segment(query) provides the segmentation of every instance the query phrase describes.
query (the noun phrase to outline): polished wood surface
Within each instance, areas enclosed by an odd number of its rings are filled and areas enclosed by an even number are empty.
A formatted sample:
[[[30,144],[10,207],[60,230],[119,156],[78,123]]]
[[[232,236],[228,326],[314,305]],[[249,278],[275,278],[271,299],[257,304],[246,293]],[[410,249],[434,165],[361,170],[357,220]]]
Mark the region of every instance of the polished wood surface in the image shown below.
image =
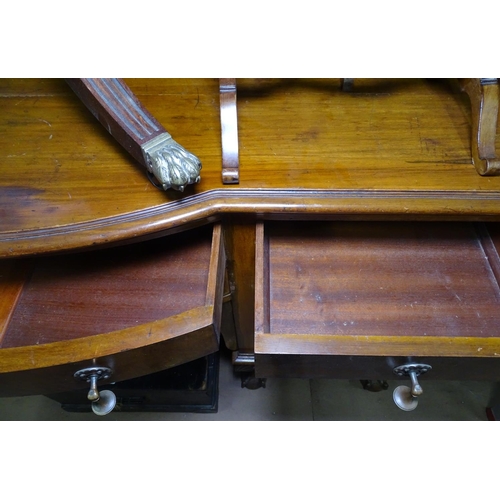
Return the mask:
[[[36,394],[43,387],[42,392],[68,390],[79,387],[72,374],[78,369],[99,364],[113,367],[113,380],[123,380],[154,372],[204,356],[218,350],[219,343],[225,258],[220,225],[204,227],[167,238],[111,249],[55,257],[49,256],[35,259],[25,274],[15,270],[24,269],[24,260],[10,259],[1,261],[4,272],[9,265],[14,271],[3,273],[0,278],[0,290],[5,291],[0,320],[4,325],[0,348],[0,395]]]
[[[469,97],[450,81],[418,79],[355,80],[349,92],[342,91],[340,79],[237,79],[239,185],[223,184],[223,145],[228,131],[221,127],[219,79],[126,79],[127,84],[158,122],[202,161],[201,182],[180,193],[157,190],[144,175],[143,167],[114,141],[63,80],[4,80],[0,82],[0,287],[0,396],[55,392],[82,387],[72,378],[75,370],[97,363],[113,367],[116,381],[155,372],[218,350],[225,259],[236,334],[228,338],[242,363],[256,369],[256,376],[352,376],[389,378],[394,363],[414,359],[444,361],[434,372],[438,376],[500,375],[499,313],[500,247],[500,176],[479,176],[472,162],[474,114]],[[468,221],[491,222],[488,229]],[[37,254],[72,251],[68,256]],[[495,134],[488,128],[489,144]]]
[[[278,355],[415,356],[500,358],[500,261],[497,248],[482,224],[429,222],[402,222],[380,223],[357,222],[275,223],[260,223],[257,233],[255,325],[255,351],[258,359]]]
[[[207,218],[192,212],[191,204],[185,202],[193,193],[163,192],[153,186],[144,174],[144,169],[130,157],[91,114],[63,80],[3,80],[0,85],[0,149],[2,156],[0,167],[0,256],[9,256],[71,248],[78,248],[154,233],[164,228],[178,230],[200,220],[206,223]],[[187,80],[170,81],[173,86],[163,86],[159,80],[140,80],[132,88],[147,108],[152,110],[159,121],[167,126],[173,137],[191,151],[203,150],[204,179],[209,182],[212,173],[215,184],[220,184],[220,125],[217,80]],[[172,215],[166,217],[160,212],[174,208]]]
[[[106,250],[38,259],[28,279],[11,319],[1,346],[8,347],[55,342],[120,330],[173,316],[188,310],[205,306],[208,281],[208,273],[211,248],[211,226],[199,230],[185,232],[175,236],[175,242],[166,238]]]
[[[448,80],[403,79],[399,80],[356,80],[352,93],[341,92],[340,80],[288,79],[237,79],[240,176],[239,185],[222,184],[221,132],[218,79],[126,79],[126,83],[163,126],[182,144],[202,159],[201,183],[187,188],[184,194],[160,191],[152,186],[137,163],[114,142],[63,80],[3,80],[0,85],[0,258],[80,248],[167,233],[234,215],[249,214],[257,218],[408,218],[498,220],[500,216],[500,177],[480,177],[471,162],[471,106],[466,94],[455,89]]]
[[[227,266],[233,313],[235,318],[237,346],[238,351],[244,353],[254,353],[254,317],[255,275],[256,225],[252,221],[244,220],[233,217],[225,227],[224,233],[225,245],[227,252]]]
[[[220,103],[221,125],[222,170],[222,180],[223,184],[239,184],[239,141],[237,111],[237,86],[235,78],[222,78],[220,81]]]

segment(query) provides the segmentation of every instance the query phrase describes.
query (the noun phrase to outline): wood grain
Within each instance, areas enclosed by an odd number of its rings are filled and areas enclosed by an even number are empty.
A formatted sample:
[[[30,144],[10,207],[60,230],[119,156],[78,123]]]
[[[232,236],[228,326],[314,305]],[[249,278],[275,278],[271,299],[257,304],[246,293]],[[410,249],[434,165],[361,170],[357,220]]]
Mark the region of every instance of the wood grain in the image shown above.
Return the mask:
[[[37,259],[31,279],[26,285],[8,326],[2,347],[48,343],[119,330],[175,315],[205,305],[211,252],[211,227],[207,226],[197,230],[182,233],[173,237],[160,239],[114,249]],[[215,295],[215,287],[211,286],[211,293]]]
[[[187,225],[223,220],[227,214],[251,213],[259,218],[342,217],[500,219],[500,178],[478,176],[471,161],[471,106],[466,95],[453,89],[447,80],[357,80],[353,93],[341,92],[339,80],[292,79],[238,79],[238,120],[240,151],[240,184],[224,186],[221,180],[221,134],[218,79],[126,79],[126,83],[164,127],[203,162],[202,181],[182,194],[162,192],[152,187],[139,166],[114,142],[62,80],[28,80],[3,80],[0,85],[0,257],[91,247],[183,229]]]
[[[237,100],[236,79],[225,78],[220,80],[220,104],[221,126],[222,167],[222,180],[223,184],[239,184],[239,139],[237,113]]]
[[[35,253],[40,243],[49,249],[87,247],[110,238],[120,240],[128,233],[128,237],[154,233],[158,222],[141,216],[141,211],[175,202],[174,207],[180,208],[176,202],[184,198],[178,193],[164,193],[155,188],[144,175],[143,168],[129,156],[94,118],[63,80],[46,81],[32,80],[8,80],[0,83],[0,150],[2,154],[0,162],[0,233],[5,237],[2,255],[10,256],[16,253],[17,243],[25,247],[21,254]],[[220,184],[220,123],[216,98],[218,91],[217,80],[176,80],[173,88],[156,84],[151,80],[143,80],[134,88],[147,108],[158,99],[156,106],[152,106],[159,121],[168,125],[170,133],[189,150],[195,152],[202,142],[205,179],[213,172]],[[180,211],[165,219],[178,228],[187,222]],[[133,223],[120,227],[120,217],[131,213]],[[50,244],[54,229],[56,241]],[[199,186],[185,194],[192,194]]]
[[[320,222],[303,224],[266,222],[264,226],[265,235],[260,231],[256,263],[262,269],[256,272],[259,282],[256,294],[256,327],[255,348],[257,354],[424,356],[500,357],[500,290],[497,278],[499,259],[493,240],[487,239],[484,230],[467,223],[370,223]]]
[[[227,258],[224,245],[222,228],[220,224],[215,224],[213,228],[212,237],[212,243],[210,260],[208,270],[206,296],[204,305],[213,307],[213,325],[218,338],[220,341],[222,319],[224,296],[225,289],[226,267]]]
[[[27,280],[32,272],[32,261],[27,259],[21,262],[10,260],[0,260],[0,346],[1,346],[13,313],[16,307]]]
[[[256,334],[255,341],[255,353],[263,355],[298,355],[306,357],[310,355],[375,356],[397,356],[411,358],[415,356],[445,357],[494,358],[500,360],[500,340],[498,336],[484,337],[462,337],[454,336],[452,331],[447,337],[439,336],[372,335],[336,335],[326,336],[297,330],[296,334]]]
[[[253,352],[254,346],[254,312],[255,290],[255,265],[256,231],[255,224],[241,219],[234,219],[224,227],[224,233],[225,247],[227,251],[227,263],[229,284],[231,292],[232,305],[235,322],[237,343],[239,352]]]
[[[82,339],[60,343],[35,346],[28,351],[23,348],[12,348],[2,353],[2,361],[0,365],[0,396],[17,396],[54,393],[85,388],[87,387],[72,376],[80,369],[98,365],[109,366],[114,372],[110,382],[131,379],[180,365],[218,351],[218,339],[211,322],[212,308],[205,308],[198,317],[200,328],[193,330],[195,317],[177,319],[173,318],[163,324],[159,322],[153,330],[154,337],[150,337],[150,343],[143,342],[151,330],[134,329],[115,335],[111,334],[93,337],[91,342]]]
[[[198,331],[211,325],[212,317],[212,308],[208,306],[203,306],[190,311],[152,322],[116,331],[87,336],[81,336],[71,339],[42,343],[0,348],[0,373],[5,373],[45,368],[111,356],[121,352],[138,350],[137,357],[141,358],[140,349],[147,346],[170,340],[176,337]],[[142,363],[147,363],[147,359],[143,359]]]
[[[141,146],[158,135],[165,133],[165,129],[143,105],[122,79],[114,78],[104,78],[100,79],[65,79],[68,84],[96,118],[104,127],[135,160],[146,168]]]
[[[41,257],[33,262],[33,275],[22,288],[23,279],[12,280],[13,273],[1,275],[0,290],[7,291],[11,311],[1,311],[5,326],[0,352],[0,395],[15,395],[43,393],[79,388],[72,376],[75,370],[101,362],[114,370],[113,380],[117,381],[140,376],[190,361],[216,351],[219,343],[225,256],[220,226],[204,227],[175,236],[114,249],[55,257]],[[1,260],[2,266],[18,264],[19,269],[24,269],[24,260]]]
[[[321,375],[336,373],[334,365],[346,366],[364,358],[389,367],[388,357],[447,359],[455,375],[458,365],[472,370],[480,359],[495,377],[498,369],[498,253],[500,210],[500,177],[480,177],[471,162],[471,140],[475,116],[466,95],[454,89],[448,80],[404,79],[359,79],[350,93],[341,92],[339,79],[238,79],[239,185],[224,185],[221,178],[222,154],[218,79],[126,79],[127,84],[163,127],[203,161],[202,180],[182,193],[157,191],[144,176],[142,167],[109,138],[108,134],[62,80],[1,80],[0,85],[0,258],[112,246],[175,234],[175,245],[151,244],[151,260],[142,252],[122,266],[131,272],[115,274],[108,259],[97,274],[78,273],[80,259],[90,265],[94,253],[52,257],[52,265],[41,266],[25,289],[15,284],[3,286],[9,306],[0,311],[4,332],[0,361],[0,394],[55,392],[76,387],[72,372],[96,361],[116,368],[115,380],[134,377],[203,356],[218,349],[221,297],[212,293],[222,284],[223,251],[226,246],[238,351],[253,354],[266,373],[294,375],[289,360],[294,358],[296,375]],[[192,245],[199,239],[211,271],[192,277],[167,257],[182,240],[185,230],[200,227]],[[159,269],[171,266],[179,302],[169,311],[154,292],[157,285],[171,291]],[[222,221],[224,242],[218,236],[210,243],[202,238],[203,226]],[[491,221],[489,241],[464,221]],[[280,224],[262,248],[255,245],[274,220]],[[66,304],[63,316],[51,312],[51,293]],[[105,300],[100,304],[94,295],[106,281]],[[117,312],[108,318],[99,305],[106,305]],[[36,318],[46,325],[37,334]],[[114,256],[114,247],[99,255]],[[366,221],[393,221],[384,225]]]

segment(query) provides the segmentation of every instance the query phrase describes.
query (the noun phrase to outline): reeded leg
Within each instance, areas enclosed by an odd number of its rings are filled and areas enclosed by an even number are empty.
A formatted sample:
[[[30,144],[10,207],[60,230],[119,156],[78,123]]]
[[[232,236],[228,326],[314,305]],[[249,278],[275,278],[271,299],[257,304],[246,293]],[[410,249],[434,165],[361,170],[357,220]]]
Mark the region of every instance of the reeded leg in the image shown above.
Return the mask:
[[[142,165],[146,168],[153,183],[165,190],[172,188],[182,192],[187,185],[199,182],[200,178],[201,163],[199,159],[176,142],[160,123],[148,112],[126,84],[121,79],[105,78],[103,79],[66,79],[68,84],[91,112],[117,141],[125,149]]]

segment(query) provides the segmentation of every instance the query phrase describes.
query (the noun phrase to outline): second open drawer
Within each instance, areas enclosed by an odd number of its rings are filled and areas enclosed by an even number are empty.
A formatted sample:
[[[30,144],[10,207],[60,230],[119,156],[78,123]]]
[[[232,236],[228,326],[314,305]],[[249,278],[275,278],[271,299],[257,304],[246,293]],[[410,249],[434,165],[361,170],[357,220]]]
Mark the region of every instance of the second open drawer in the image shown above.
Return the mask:
[[[344,378],[396,378],[392,369],[405,363],[422,362],[433,366],[428,378],[471,379],[500,379],[500,264],[495,233],[498,227],[481,223],[457,222],[270,222],[260,223],[257,229],[255,323],[256,377],[286,376],[314,378],[321,377]]]

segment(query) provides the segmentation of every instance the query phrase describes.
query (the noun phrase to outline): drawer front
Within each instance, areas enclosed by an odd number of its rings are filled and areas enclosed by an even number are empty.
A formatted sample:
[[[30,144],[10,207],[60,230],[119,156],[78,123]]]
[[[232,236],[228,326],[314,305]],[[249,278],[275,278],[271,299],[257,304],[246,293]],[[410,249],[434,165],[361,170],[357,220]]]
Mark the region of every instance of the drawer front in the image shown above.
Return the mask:
[[[415,360],[437,366],[442,361],[443,369],[433,367],[432,372],[438,378],[474,378],[479,365],[489,368],[479,372],[492,379],[498,378],[497,360],[500,356],[500,316],[499,259],[495,242],[483,224],[431,222],[325,222],[281,224],[271,223],[259,224],[256,254],[256,331],[255,338],[256,372],[257,376],[289,376],[355,378],[394,378],[393,367]]]
[[[43,257],[29,263],[25,261],[2,261],[1,266],[11,269],[2,287],[10,291],[10,307],[4,306],[0,320],[0,396],[6,396],[52,393],[82,388],[82,382],[74,377],[75,371],[94,366],[108,367],[112,373],[107,382],[120,381],[160,371],[207,355],[218,350],[219,342],[225,257],[219,225],[202,227],[159,239],[122,247],[62,256]],[[12,271],[12,266],[28,269],[21,281],[22,272]]]

